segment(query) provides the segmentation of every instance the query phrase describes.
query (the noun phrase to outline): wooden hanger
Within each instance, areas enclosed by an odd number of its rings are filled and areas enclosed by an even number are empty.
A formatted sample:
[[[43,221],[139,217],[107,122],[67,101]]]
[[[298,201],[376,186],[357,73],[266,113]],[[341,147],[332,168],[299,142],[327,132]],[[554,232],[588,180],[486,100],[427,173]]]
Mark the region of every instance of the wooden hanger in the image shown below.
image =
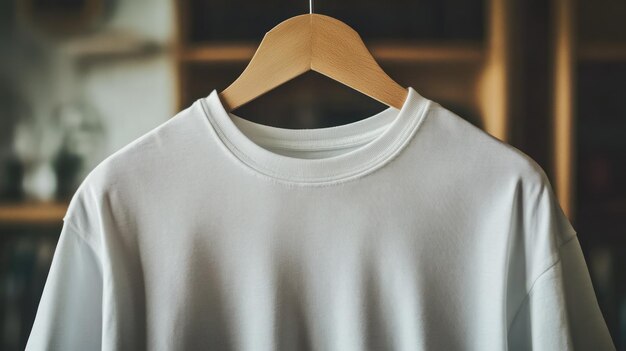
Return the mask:
[[[332,17],[313,13],[311,1],[310,13],[292,17],[280,23],[266,33],[251,60],[240,76],[223,91],[218,94],[227,111],[231,111],[294,78],[308,71],[313,70],[337,81],[389,106],[401,109],[408,94],[408,90],[400,85],[382,70],[366,47],[359,34],[345,23]]]

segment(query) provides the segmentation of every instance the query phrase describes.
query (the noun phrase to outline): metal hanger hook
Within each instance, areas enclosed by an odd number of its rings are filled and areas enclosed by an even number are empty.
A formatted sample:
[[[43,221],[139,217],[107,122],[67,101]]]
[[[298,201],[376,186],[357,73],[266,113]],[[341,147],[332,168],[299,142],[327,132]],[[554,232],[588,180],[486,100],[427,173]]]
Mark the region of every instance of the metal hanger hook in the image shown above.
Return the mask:
[[[309,0],[309,4],[310,12],[308,13],[313,14],[313,0]]]

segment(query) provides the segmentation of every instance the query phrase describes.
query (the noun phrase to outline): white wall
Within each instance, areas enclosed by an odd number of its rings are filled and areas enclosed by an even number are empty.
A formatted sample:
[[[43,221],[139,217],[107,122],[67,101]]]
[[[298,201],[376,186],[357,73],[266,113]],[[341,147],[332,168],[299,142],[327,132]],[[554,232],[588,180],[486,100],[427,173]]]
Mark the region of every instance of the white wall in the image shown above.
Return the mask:
[[[106,152],[111,153],[168,119],[175,113],[175,69],[172,52],[166,51],[160,54],[143,57],[120,58],[91,64],[80,78],[83,93],[104,117],[108,133]],[[131,31],[147,39],[156,41],[166,46],[173,40],[173,5],[170,0],[120,0],[114,16],[107,25],[107,29],[121,29]]]

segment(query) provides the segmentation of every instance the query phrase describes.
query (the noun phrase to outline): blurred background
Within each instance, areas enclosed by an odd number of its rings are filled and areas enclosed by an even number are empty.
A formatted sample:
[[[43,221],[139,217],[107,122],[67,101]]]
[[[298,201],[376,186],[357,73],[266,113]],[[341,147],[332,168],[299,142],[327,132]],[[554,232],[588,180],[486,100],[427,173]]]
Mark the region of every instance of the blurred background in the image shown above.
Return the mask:
[[[265,0],[1,0],[0,5],[0,350],[24,349],[69,201],[86,174],[107,156],[162,123],[214,89],[223,90],[242,72],[266,32],[284,19],[309,12],[308,1]],[[513,145],[537,161],[547,173],[561,205],[578,232],[598,300],[618,350],[626,350],[626,181],[626,123],[626,0],[364,0],[316,1],[313,11],[338,18],[357,30],[383,69],[401,85],[414,87],[420,94],[439,103],[499,139]],[[287,128],[314,128],[345,124],[386,109],[385,105],[312,71],[235,110],[238,115],[260,123]]]

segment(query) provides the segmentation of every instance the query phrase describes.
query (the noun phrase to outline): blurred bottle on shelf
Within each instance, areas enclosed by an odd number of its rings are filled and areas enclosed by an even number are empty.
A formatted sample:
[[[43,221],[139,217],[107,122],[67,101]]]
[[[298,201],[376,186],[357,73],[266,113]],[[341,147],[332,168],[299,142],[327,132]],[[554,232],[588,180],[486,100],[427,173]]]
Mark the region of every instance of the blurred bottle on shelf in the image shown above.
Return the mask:
[[[47,120],[42,118],[37,118],[34,114],[29,114],[21,117],[15,128],[13,142],[14,152],[23,169],[23,175],[21,183],[23,194],[27,200],[42,201],[49,201],[53,200],[56,194],[57,186],[57,178],[53,167],[52,160],[56,155],[61,145],[62,137],[62,132],[59,125],[47,122]]]
[[[102,159],[105,145],[105,130],[101,115],[92,104],[85,99],[77,99],[71,102],[59,104],[55,111],[53,121],[62,127],[64,134],[63,141],[55,162],[56,170],[60,180],[57,194],[61,197],[71,195],[86,176],[98,163]]]

